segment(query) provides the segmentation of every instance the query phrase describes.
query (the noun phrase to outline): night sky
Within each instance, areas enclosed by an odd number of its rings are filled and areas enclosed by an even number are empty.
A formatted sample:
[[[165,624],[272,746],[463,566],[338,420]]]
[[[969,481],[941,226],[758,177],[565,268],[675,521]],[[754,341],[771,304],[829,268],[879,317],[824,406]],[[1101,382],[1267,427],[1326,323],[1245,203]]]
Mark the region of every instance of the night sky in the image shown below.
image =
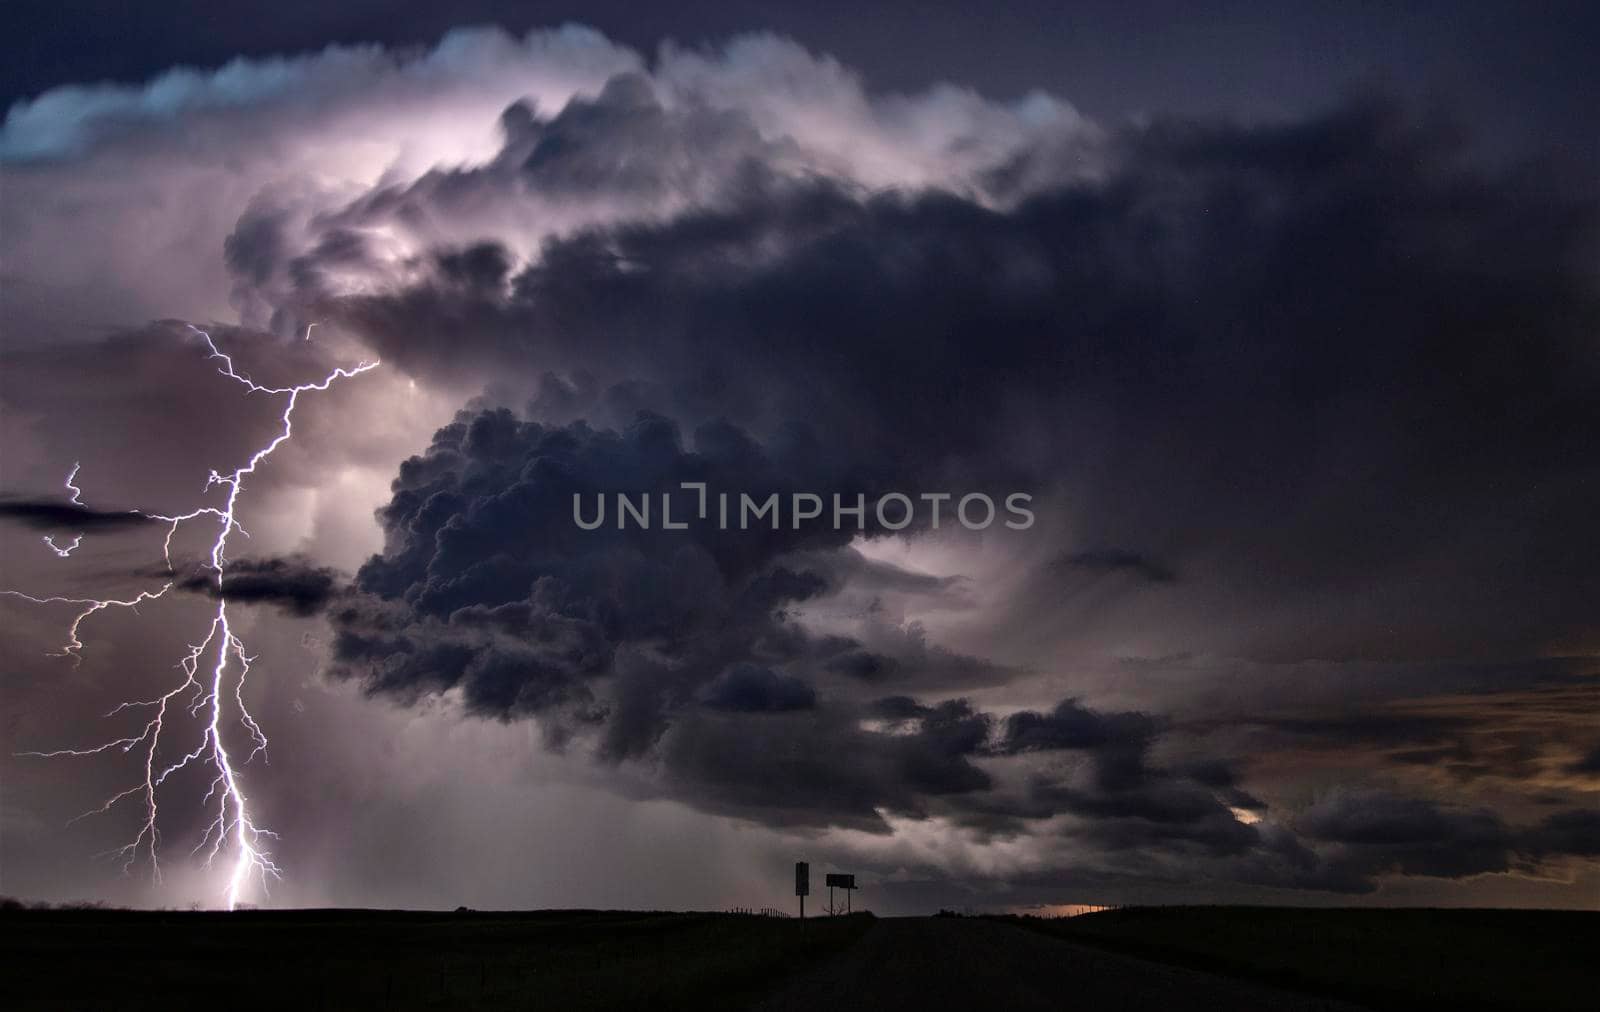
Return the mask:
[[[245,839],[282,873],[245,860],[239,902],[281,906],[723,908],[785,905],[793,860],[855,874],[878,913],[1146,902],[1600,906],[1600,208],[1595,9],[1583,4],[1316,5],[988,4],[399,4],[7,4],[0,137],[0,591],[0,894],[149,906],[225,903]],[[572,497],[665,492],[687,481],[752,495],[1031,494],[1032,527],[879,522],[723,529],[578,529]],[[241,835],[209,751],[221,745],[260,835]],[[214,691],[198,646],[239,638]],[[289,390],[346,369],[294,401],[292,437],[277,445]],[[238,531],[211,553],[235,492]]]

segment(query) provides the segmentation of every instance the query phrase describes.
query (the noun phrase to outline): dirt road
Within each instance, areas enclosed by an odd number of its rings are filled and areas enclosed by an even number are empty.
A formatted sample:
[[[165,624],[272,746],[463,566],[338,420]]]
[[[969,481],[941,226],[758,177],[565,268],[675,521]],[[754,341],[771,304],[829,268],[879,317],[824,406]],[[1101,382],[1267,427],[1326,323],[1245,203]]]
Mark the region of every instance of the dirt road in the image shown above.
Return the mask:
[[[1271,1009],[1298,1012],[1353,1012],[1354,1006],[1282,991],[1249,982],[1156,963],[1062,941],[1012,925],[972,918],[881,919],[855,946],[795,980],[758,1008],[768,1012],[811,1009],[1002,1009],[1012,1012],[1051,1009],[1093,1009],[1097,1012],[1207,1010],[1234,1012]]]

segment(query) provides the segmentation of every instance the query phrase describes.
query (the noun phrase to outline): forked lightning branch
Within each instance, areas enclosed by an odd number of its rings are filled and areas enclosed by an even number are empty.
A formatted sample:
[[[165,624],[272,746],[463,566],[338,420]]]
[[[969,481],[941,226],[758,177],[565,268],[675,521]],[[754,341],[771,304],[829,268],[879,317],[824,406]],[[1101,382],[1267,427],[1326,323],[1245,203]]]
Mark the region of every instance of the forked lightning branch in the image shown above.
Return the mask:
[[[241,465],[228,472],[210,470],[201,494],[221,490],[222,505],[201,505],[186,513],[171,515],[131,511],[167,526],[162,552],[167,573],[173,574],[172,543],[179,529],[190,523],[214,524],[215,530],[204,564],[216,589],[217,606],[204,633],[177,663],[181,678],[173,688],[153,698],[125,701],[106,713],[109,718],[133,711],[147,716],[129,735],[88,746],[22,753],[41,758],[81,758],[116,752],[137,754],[142,771],[139,781],[78,818],[105,813],[126,802],[141,805],[142,816],[135,838],[112,852],[123,859],[125,871],[147,856],[153,874],[159,879],[161,868],[158,793],[175,773],[196,766],[209,768],[212,778],[200,804],[211,814],[203,836],[194,849],[209,868],[219,859],[232,862],[223,892],[229,910],[237,906],[247,885],[257,877],[265,890],[267,881],[282,874],[265,846],[275,835],[255,822],[242,781],[241,769],[266,752],[269,740],[244,703],[244,688],[253,659],[232,626],[224,589],[230,538],[235,533],[247,534],[237,517],[246,482],[270,456],[293,436],[293,416],[302,393],[327,391],[334,383],[377,368],[377,361],[336,369],[317,381],[286,387],[263,386],[241,373],[205,330],[190,328],[205,344],[221,375],[243,387],[247,396],[283,397],[280,430]],[[164,597],[174,586],[173,581],[122,599],[37,596],[10,589],[0,592],[43,605],[70,604],[77,609],[68,626],[66,643],[54,654],[78,662],[86,645],[80,638],[85,621],[111,608],[136,610],[141,604]],[[171,744],[168,723],[180,707],[203,724],[199,739],[188,748]],[[66,481],[74,505],[82,505],[76,463]],[[67,548],[45,541],[58,557],[68,558],[81,541],[81,536]]]

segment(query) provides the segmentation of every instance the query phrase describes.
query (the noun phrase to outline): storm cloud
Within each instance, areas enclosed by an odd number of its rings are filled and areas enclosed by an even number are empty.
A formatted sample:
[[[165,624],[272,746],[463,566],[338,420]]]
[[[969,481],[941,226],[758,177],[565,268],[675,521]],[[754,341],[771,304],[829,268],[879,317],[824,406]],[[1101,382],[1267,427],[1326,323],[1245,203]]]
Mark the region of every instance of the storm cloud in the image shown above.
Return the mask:
[[[423,278],[379,295],[308,291],[301,296],[416,375],[571,376],[565,400],[541,400],[540,409],[620,428],[643,408],[694,426],[722,418],[765,441],[801,421],[840,473],[872,468],[884,476],[955,474],[983,486],[1049,481],[1070,496],[1086,547],[1065,547],[1061,556],[1087,572],[1124,569],[1158,585],[1199,566],[1208,581],[1287,605],[1361,587],[1379,571],[1402,571],[1428,588],[1425,610],[1397,643],[1374,642],[1388,585],[1369,587],[1369,603],[1299,650],[1423,655],[1464,634],[1480,649],[1523,650],[1587,627],[1577,592],[1591,577],[1557,532],[1578,524],[1593,466],[1579,442],[1595,411],[1579,377],[1593,374],[1594,281],[1583,269],[1595,232],[1595,203],[1581,192],[1525,176],[1497,178],[1457,161],[1448,137],[1389,106],[1368,103],[1288,126],[1251,129],[1166,123],[1115,137],[1107,179],[1032,187],[1013,207],[939,191],[863,192],[837,179],[754,180],[670,221],[611,225],[547,240],[527,267],[512,272],[514,257],[486,258],[494,276],[463,283],[458,272],[420,262]],[[1476,544],[1472,565],[1530,604],[1524,616],[1494,611],[1440,560]],[[1159,564],[1093,544],[1148,544]],[[484,199],[505,200],[511,183],[472,182]],[[1488,481],[1503,491],[1492,502],[1475,491]],[[1269,622],[1259,649],[1281,636]]]
[[[316,566],[301,558],[244,559],[230,560],[220,581],[213,572],[199,571],[180,579],[179,586],[184,590],[201,593],[221,600],[272,605],[292,615],[307,617],[321,612],[337,592],[342,576],[333,568]]]
[[[150,522],[150,518],[135,511],[106,511],[68,502],[45,500],[14,500],[0,502],[0,516],[37,530],[57,531],[65,529],[79,529],[110,530],[142,526]]]
[[[258,376],[302,375],[337,357],[382,359],[371,389],[317,408],[260,483],[262,554],[180,580],[181,589],[327,622],[326,674],[380,703],[529,728],[617,792],[826,841],[880,873],[1039,889],[1145,882],[1364,893],[1395,879],[1558,874],[1595,854],[1593,735],[1580,739],[1569,695],[1594,677],[1597,458],[1600,211],[1593,188],[1544,163],[1494,167],[1472,157],[1464,127],[1375,96],[1265,123],[1169,116],[1098,125],[1049,95],[999,103],[955,87],[880,96],[840,64],[769,35],[647,59],[580,28],[513,39],[492,31],[459,32],[425,53],[345,49],[209,74],[177,71],[148,88],[62,89],[12,108],[0,144],[17,177],[5,259],[112,278],[106,312],[237,316],[217,338]],[[5,382],[6,405],[41,420],[62,397],[108,391],[77,430],[39,424],[31,476],[114,414],[125,420],[90,473],[184,495],[275,423],[270,404],[219,402],[213,365],[175,322],[89,333],[56,290],[30,307],[42,338],[7,357],[30,379]],[[577,526],[573,502],[694,500],[685,482],[735,494],[919,498],[914,522],[753,526]],[[184,206],[205,241],[202,296],[146,276],[163,239],[130,211],[108,222],[104,247],[79,241],[74,208],[123,174],[225,180]],[[129,527],[138,520],[31,496],[0,503],[0,516],[35,529]],[[1039,523],[1026,530],[963,531],[956,514],[962,495],[1027,493]],[[316,548],[362,555],[346,578]],[[242,436],[195,425],[229,410]],[[1444,669],[1481,658],[1471,678]]]
[[[1085,819],[1075,835],[1105,850],[1195,848],[1217,859],[1305,846],[1343,849],[1309,862],[1304,881],[1365,890],[1376,874],[1463,875],[1511,867],[1510,830],[1471,819],[1439,828],[1433,864],[1349,838],[1329,801],[1294,828],[1239,820],[1268,806],[1215,757],[1171,767],[1150,760],[1168,723],[1141,713],[1099,713],[1074,702],[996,719],[963,700],[872,702],[860,689],[893,672],[899,692],[922,685],[916,659],[845,636],[817,636],[803,616],[862,572],[820,560],[851,550],[839,532],[573,532],[567,511],[573,494],[669,492],[685,480],[756,492],[836,489],[1029,488],[1074,515],[1078,543],[1044,545],[1049,592],[1017,607],[1047,613],[1052,595],[1088,593],[1080,577],[1126,573],[1153,589],[1176,586],[1180,568],[1241,607],[1269,592],[1276,599],[1265,629],[1227,649],[1417,657],[1459,637],[1509,652],[1589,626],[1568,538],[1594,468],[1576,440],[1596,411],[1571,376],[1594,373],[1589,334],[1600,309],[1583,257],[1596,237],[1593,199],[1531,176],[1492,176],[1458,159],[1450,135],[1383,101],[1353,104],[1309,121],[1269,127],[1159,122],[1102,138],[1103,172],[1088,180],[1051,144],[1025,146],[982,176],[982,191],[872,190],[849,178],[796,170],[797,149],[763,143],[747,121],[670,111],[648,78],[629,75],[549,116],[518,106],[505,114],[503,150],[490,165],[367,196],[327,220],[341,228],[448,215],[461,201],[515,204],[556,191],[617,210],[676,170],[682,210],[590,225],[517,251],[494,240],[435,248],[396,281],[381,257],[311,248],[293,260],[294,304],[327,316],[414,376],[488,377],[491,404],[523,381],[539,391],[520,406],[466,412],[403,470],[382,519],[390,544],[356,578],[361,597],[336,617],[342,671],[373,692],[411,698],[460,688],[470,710],[498,716],[538,715],[561,745],[592,730],[610,759],[662,756],[664,790],[691,803],[768,821],[873,826],[877,810],[1016,831],[1028,820]],[[1303,609],[1363,586],[1379,600],[1401,585],[1426,586],[1399,641],[1359,606],[1307,637]],[[1520,611],[1480,602],[1440,560],[1470,544]],[[332,277],[351,271],[386,290],[342,294]],[[649,175],[605,169],[651,151]],[[1035,762],[1055,752],[1083,757],[1072,771]],[[1491,503],[1474,490],[1487,480],[1506,492]],[[1157,554],[1096,546],[1148,543]]]

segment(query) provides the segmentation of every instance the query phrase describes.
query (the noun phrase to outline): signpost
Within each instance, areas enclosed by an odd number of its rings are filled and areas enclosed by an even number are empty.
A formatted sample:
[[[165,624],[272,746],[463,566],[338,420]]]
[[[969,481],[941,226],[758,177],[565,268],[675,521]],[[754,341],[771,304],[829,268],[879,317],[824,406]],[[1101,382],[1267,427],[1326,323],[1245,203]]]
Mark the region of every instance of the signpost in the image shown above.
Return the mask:
[[[829,916],[839,913],[835,905],[834,890],[841,889],[845,891],[846,899],[846,907],[843,912],[848,914],[853,912],[853,902],[852,893],[857,887],[855,875],[851,873],[826,873],[825,883],[829,890],[828,904],[825,911]],[[799,900],[799,917],[804,920],[805,912],[805,898],[809,895],[810,885],[809,862],[795,862],[795,894]]]
[[[829,890],[829,905],[828,909],[830,914],[835,913],[833,890],[837,888],[845,890],[847,907],[846,914],[852,912],[851,905],[851,894],[856,887],[854,874],[828,873],[824,879]]]

